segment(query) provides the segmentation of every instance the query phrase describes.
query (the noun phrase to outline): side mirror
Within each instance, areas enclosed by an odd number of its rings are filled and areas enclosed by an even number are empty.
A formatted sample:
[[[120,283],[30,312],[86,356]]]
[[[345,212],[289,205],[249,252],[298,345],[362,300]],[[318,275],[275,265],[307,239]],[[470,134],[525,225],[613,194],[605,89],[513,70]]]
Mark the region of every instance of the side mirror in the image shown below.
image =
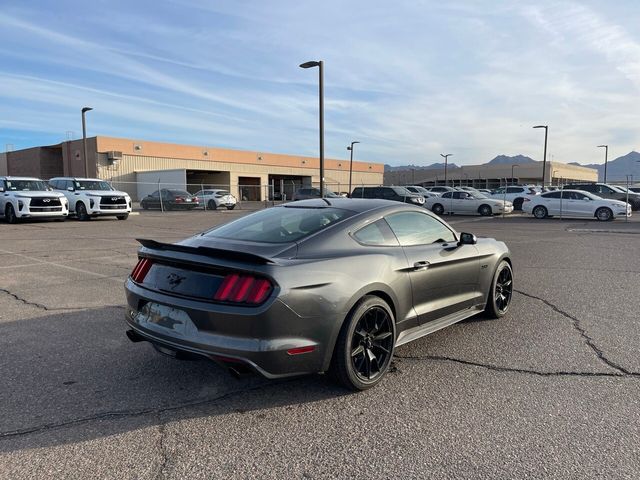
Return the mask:
[[[0,192],[4,192],[4,187],[0,187]]]
[[[467,233],[463,232],[460,235],[460,240],[459,238],[458,244],[459,246],[464,245],[474,245],[477,243],[477,239],[475,235],[471,233]]]
[[[74,190],[74,188],[72,187],[67,187],[67,190],[71,192],[75,191]]]

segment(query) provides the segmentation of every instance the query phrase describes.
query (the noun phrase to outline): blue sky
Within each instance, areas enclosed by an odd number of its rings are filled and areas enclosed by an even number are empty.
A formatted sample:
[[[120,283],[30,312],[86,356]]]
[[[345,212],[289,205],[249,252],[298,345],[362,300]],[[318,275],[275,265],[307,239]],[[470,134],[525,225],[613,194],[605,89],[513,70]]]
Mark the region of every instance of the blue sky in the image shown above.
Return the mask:
[[[543,131],[530,128],[537,124],[549,124],[549,160],[588,163],[602,162],[601,142],[610,144],[610,159],[640,148],[640,5],[637,1],[398,1],[390,2],[325,0],[321,2],[281,1],[61,1],[4,2],[0,14],[0,150],[10,143],[14,149],[63,141],[71,131],[74,138],[81,137],[80,108],[86,104],[96,109],[87,115],[89,134],[317,156],[317,71],[297,68],[304,61],[321,58],[325,63],[325,106],[326,156],[346,159],[348,142],[359,140],[355,158],[392,164],[428,165],[440,160],[439,153],[453,153],[452,161],[460,165],[484,162],[499,154],[524,154],[541,160]]]

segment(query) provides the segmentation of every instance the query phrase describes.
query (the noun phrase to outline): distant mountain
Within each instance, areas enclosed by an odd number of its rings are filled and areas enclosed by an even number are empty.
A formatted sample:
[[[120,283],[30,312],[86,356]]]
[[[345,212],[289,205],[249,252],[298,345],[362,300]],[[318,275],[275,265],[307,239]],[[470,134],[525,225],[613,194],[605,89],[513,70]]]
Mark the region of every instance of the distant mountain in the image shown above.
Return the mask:
[[[535,161],[529,157],[521,155],[511,156],[503,155],[499,155],[495,157],[495,158],[485,164],[518,164],[531,163],[535,163]]]
[[[634,184],[640,181],[640,152],[633,151],[625,155],[609,161],[607,167],[607,182],[622,182],[626,181],[626,175],[633,175]],[[598,170],[599,176],[599,181],[604,181],[604,163],[600,164],[580,165],[582,166]]]
[[[406,165],[396,166],[392,166],[385,163],[384,170],[386,172],[390,172],[410,170],[416,170],[443,169],[444,167],[444,163],[434,163],[427,166]],[[455,169],[459,167],[454,163],[448,163],[447,168]]]

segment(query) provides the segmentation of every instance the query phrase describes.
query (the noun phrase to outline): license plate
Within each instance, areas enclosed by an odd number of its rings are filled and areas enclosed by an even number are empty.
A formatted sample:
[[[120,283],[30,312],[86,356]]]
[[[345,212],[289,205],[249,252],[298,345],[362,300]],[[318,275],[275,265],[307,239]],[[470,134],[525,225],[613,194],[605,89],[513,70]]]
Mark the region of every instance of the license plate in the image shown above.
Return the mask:
[[[186,202],[192,202],[192,199],[188,198],[187,197]]]
[[[187,330],[187,326],[192,323],[187,313],[181,310],[151,302],[149,302],[142,307],[142,309],[134,314],[134,318],[141,326],[163,333],[184,335]]]

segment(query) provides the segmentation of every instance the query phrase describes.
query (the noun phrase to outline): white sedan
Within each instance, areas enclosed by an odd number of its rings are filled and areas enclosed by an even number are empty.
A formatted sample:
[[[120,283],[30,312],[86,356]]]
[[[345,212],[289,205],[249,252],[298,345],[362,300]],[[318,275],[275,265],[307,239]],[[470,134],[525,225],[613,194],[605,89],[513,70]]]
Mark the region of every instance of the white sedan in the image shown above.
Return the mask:
[[[540,219],[556,215],[562,215],[570,217],[594,217],[601,221],[608,221],[621,216],[631,216],[631,206],[625,202],[611,199],[604,199],[586,191],[578,190],[559,190],[538,195],[523,205],[523,211],[531,214]]]
[[[439,197],[429,198],[425,199],[425,207],[429,209],[438,215],[446,213],[461,214],[479,214],[485,216],[490,216],[495,214],[510,213],[514,210],[511,202],[493,199],[479,193],[463,191],[450,191],[444,193]]]
[[[220,189],[207,189],[198,191],[195,195],[199,199],[201,204],[205,205],[206,209],[213,210],[217,209],[219,207],[223,206],[230,210],[235,208],[237,201],[235,197],[229,191]]]

